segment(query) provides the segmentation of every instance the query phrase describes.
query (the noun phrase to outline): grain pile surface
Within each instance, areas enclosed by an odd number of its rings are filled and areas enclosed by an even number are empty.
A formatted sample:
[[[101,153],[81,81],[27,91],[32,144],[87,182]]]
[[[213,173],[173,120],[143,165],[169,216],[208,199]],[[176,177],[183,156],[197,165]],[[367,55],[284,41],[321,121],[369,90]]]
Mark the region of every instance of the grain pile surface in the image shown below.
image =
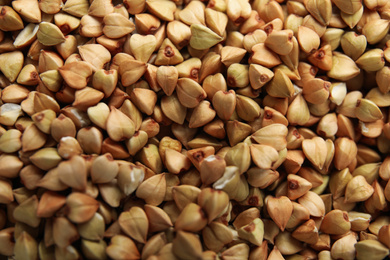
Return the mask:
[[[390,0],[56,0],[0,0],[0,256],[17,260],[55,259],[236,260],[384,259],[389,256],[390,236]]]

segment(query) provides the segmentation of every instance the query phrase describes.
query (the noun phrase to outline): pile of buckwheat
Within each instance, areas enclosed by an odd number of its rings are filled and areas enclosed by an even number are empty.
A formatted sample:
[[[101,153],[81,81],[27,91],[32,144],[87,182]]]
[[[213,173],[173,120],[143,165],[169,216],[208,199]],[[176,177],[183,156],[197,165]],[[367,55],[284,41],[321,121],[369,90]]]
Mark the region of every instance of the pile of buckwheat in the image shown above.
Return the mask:
[[[16,260],[59,259],[232,260],[384,259],[390,254],[390,0],[384,0],[100,0],[0,0],[0,255]]]

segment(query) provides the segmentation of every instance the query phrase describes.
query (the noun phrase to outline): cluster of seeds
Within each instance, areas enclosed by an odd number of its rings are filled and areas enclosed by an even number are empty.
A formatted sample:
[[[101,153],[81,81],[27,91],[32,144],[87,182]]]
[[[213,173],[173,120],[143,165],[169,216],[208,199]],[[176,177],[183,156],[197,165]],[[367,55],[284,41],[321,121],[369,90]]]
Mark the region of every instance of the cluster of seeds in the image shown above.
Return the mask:
[[[390,0],[150,0],[0,0],[0,254],[17,260],[60,259],[233,260],[382,259],[389,255],[390,241],[390,32]]]

